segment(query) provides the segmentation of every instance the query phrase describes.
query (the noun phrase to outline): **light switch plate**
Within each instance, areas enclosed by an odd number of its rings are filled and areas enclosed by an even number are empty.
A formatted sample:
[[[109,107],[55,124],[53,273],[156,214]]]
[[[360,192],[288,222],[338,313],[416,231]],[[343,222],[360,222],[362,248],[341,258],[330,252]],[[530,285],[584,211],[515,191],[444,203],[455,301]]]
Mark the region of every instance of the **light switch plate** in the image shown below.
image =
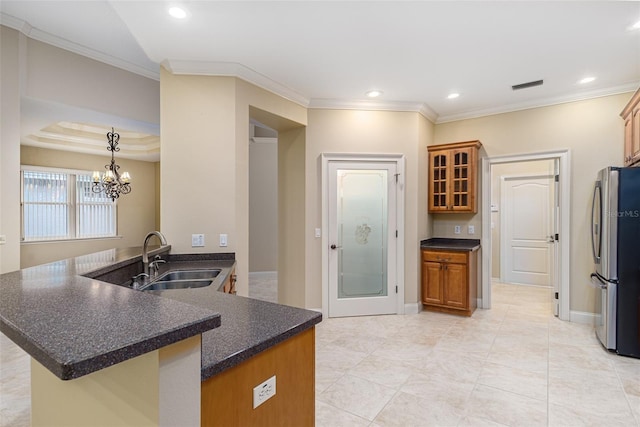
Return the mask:
[[[315,228],[315,237],[317,238],[321,237],[321,229],[319,228]]]
[[[222,247],[226,247],[228,243],[228,235],[226,234],[220,234],[219,239],[219,246]]]
[[[6,235],[0,235],[0,245],[4,245],[6,242]]]
[[[205,245],[205,239],[204,234],[192,234],[192,247],[204,247]]]

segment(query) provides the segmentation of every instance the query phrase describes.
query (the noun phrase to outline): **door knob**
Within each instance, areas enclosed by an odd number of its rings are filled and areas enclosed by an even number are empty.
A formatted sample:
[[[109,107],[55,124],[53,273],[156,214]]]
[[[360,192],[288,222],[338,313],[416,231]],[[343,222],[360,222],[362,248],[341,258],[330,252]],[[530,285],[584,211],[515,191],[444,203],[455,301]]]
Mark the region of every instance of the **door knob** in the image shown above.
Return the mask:
[[[329,247],[333,250],[340,248],[341,248],[341,246],[337,246],[334,244],[333,244]]]

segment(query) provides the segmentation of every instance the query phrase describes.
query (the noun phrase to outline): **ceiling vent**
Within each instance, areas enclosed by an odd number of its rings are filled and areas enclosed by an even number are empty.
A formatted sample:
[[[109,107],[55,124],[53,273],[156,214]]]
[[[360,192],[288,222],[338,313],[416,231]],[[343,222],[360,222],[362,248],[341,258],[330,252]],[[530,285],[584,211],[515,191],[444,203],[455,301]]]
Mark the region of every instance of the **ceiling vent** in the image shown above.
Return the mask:
[[[525,83],[518,84],[516,85],[512,85],[512,90],[519,90],[537,86],[539,86],[543,85],[543,80],[536,80],[538,81],[533,81]]]

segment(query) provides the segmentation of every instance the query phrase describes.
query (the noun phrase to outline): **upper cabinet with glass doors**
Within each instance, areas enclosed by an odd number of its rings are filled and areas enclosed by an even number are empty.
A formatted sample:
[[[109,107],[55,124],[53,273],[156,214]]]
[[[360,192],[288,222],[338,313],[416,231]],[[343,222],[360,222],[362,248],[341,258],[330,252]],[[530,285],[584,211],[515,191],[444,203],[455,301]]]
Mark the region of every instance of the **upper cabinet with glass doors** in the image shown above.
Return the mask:
[[[640,89],[638,89],[620,115],[624,121],[624,166],[630,166],[634,165],[640,161]]]
[[[477,179],[477,171],[478,151],[481,146],[480,140],[431,146],[428,147],[429,157],[429,205],[428,209],[430,213],[476,213]]]

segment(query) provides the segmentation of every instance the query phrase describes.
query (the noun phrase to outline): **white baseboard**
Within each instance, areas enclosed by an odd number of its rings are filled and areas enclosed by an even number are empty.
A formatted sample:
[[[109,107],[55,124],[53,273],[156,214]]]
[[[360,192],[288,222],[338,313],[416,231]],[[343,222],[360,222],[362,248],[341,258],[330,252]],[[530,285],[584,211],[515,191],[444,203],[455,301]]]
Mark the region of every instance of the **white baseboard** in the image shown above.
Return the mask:
[[[404,313],[405,315],[414,314],[418,314],[422,309],[422,304],[418,302],[414,303],[405,303],[404,308]]]
[[[583,324],[588,324],[593,325],[595,322],[595,314],[590,312],[570,311],[570,316],[569,321],[571,322]]]

